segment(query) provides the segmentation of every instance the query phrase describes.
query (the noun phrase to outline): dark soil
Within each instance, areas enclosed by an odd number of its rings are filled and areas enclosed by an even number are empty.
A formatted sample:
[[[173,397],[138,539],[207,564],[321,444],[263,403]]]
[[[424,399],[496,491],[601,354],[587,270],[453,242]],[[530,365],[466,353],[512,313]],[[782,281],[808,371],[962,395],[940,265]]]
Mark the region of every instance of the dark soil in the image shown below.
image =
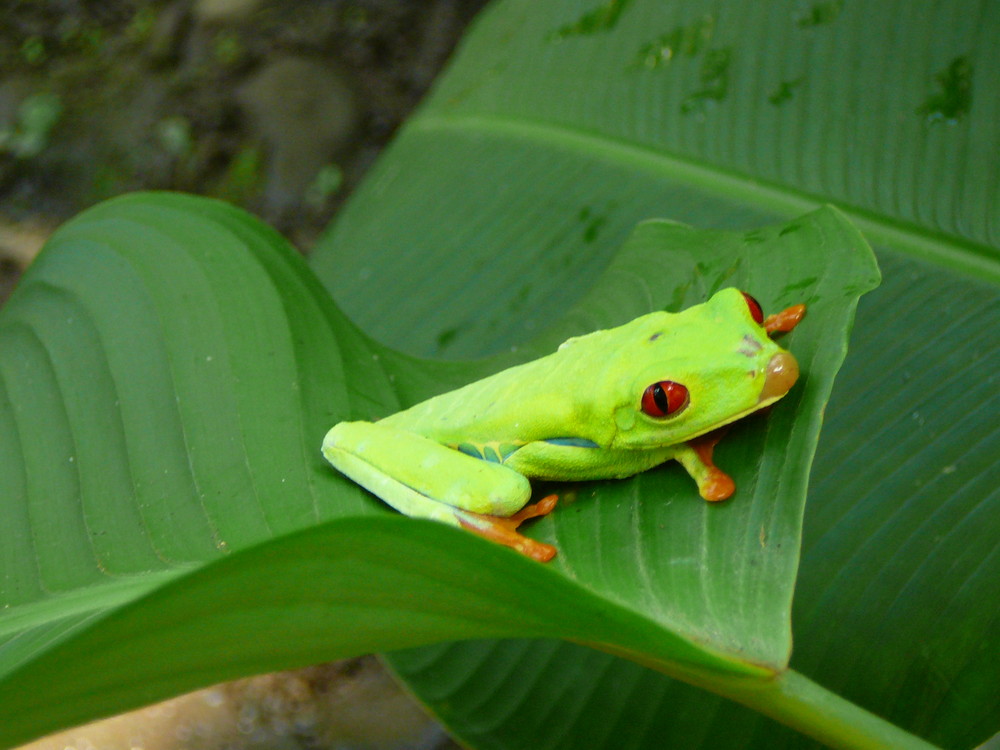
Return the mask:
[[[463,31],[486,0],[174,0],[170,2],[55,0],[13,0],[0,9],[0,296],[13,285],[12,278],[32,253],[39,226],[48,230],[104,198],[139,189],[174,189],[219,197],[253,211],[306,251],[438,74]]]

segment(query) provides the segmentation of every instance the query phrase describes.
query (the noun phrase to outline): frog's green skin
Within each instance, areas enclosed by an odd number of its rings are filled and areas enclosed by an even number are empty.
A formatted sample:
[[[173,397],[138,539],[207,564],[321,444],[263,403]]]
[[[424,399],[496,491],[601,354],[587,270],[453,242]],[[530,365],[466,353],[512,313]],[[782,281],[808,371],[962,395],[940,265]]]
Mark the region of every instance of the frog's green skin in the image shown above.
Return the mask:
[[[653,312],[621,326],[570,339],[554,353],[430,399],[378,422],[339,422],[327,433],[322,453],[337,469],[405,514],[469,528],[538,559],[550,559],[555,549],[518,535],[513,529],[525,518],[549,512],[554,500],[541,509],[526,505],[532,493],[527,479],[576,480],[626,477],[676,458],[696,481],[705,499],[723,499],[732,493],[732,481],[711,464],[711,441],[688,442],[780,399],[794,383],[799,372],[794,357],[772,341],[762,325],[756,322],[741,291],[729,288],[680,313]],[[646,387],[661,381],[681,382],[688,390],[688,406],[667,417],[650,417],[640,407]]]

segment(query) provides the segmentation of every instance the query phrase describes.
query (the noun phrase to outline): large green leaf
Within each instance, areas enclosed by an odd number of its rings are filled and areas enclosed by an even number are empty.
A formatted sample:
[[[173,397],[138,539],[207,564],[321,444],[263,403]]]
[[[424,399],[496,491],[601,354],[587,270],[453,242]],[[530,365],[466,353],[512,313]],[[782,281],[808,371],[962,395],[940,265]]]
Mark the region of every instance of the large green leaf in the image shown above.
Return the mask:
[[[499,367],[502,360],[463,364],[422,363],[373,345],[344,320],[292,250],[274,234],[239,211],[202,199],[155,193],[119,199],[86,212],[56,233],[0,316],[3,539],[3,614],[0,618],[0,742],[11,743],[43,731],[236,675],[371,651],[485,636],[556,636],[619,653],[807,725],[802,707],[816,701],[809,682],[783,672],[789,652],[789,620],[805,486],[822,410],[842,358],[857,296],[878,280],[864,239],[832,208],[823,209],[779,227],[743,232],[703,231],[660,220],[640,225],[584,306],[507,362],[549,349],[554,338],[623,320],[664,303],[680,308],[729,283],[749,288],[773,307],[804,299],[810,314],[789,339],[804,370],[802,383],[767,417],[734,429],[717,455],[739,482],[739,502],[707,507],[681,470],[664,468],[633,481],[587,484],[533,530],[561,547],[557,562],[544,566],[455,529],[399,518],[324,465],[317,448],[328,425],[346,417],[372,417]],[[647,278],[650,269],[684,270]]]
[[[802,280],[812,314],[790,343],[810,366],[802,388],[766,417],[741,424],[719,451],[741,484],[739,499],[700,521],[713,545],[741,527],[753,532],[743,558],[715,560],[679,584],[685,592],[724,592],[723,577],[735,563],[734,585],[763,599],[726,595],[683,606],[658,588],[663,582],[628,574],[665,540],[687,545],[692,514],[708,512],[676,469],[666,467],[630,482],[591,485],[532,532],[566,547],[555,566],[542,567],[450,529],[398,518],[330,472],[312,451],[328,424],[343,415],[374,416],[497,367],[422,365],[381,351],[346,326],[280,239],[239,214],[210,203],[147,196],[104,206],[64,230],[2,316],[3,426],[0,462],[4,614],[0,621],[0,741],[6,742],[223,677],[370,650],[470,637],[549,636],[593,644],[721,692],[832,740],[854,722],[867,738],[906,742],[791,672],[764,682],[734,676],[783,663],[800,495],[768,496],[762,483],[787,448],[792,482],[802,482],[830,372],[806,350],[837,360],[856,287],[815,294],[837,278],[796,278],[788,260],[741,266],[732,281],[761,283],[769,307],[788,297],[784,284]],[[838,201],[884,250],[886,285],[861,308],[859,343],[812,489],[797,598],[795,661],[802,672],[941,744],[965,747],[997,727],[997,554],[988,531],[996,526],[996,288],[996,99],[982,73],[995,63],[989,7],[847,5],[714,7],[617,1],[604,4],[503,3],[488,13],[430,104],[405,132],[340,222],[315,263],[352,315],[378,336],[412,352],[457,355],[505,350],[555,323],[587,290],[638,221],[655,215],[744,230],[813,209],[817,195]],[[622,660],[556,642],[509,641],[411,653],[401,662],[459,733],[484,746],[765,746],[802,742],[739,707]],[[609,305],[675,306],[713,288],[697,257],[641,259],[573,317],[576,330],[621,314]],[[806,257],[795,237],[841,236],[819,249],[850,250],[857,238],[833,211],[795,222],[783,245]],[[749,552],[761,548],[757,513],[768,512],[766,572]],[[651,225],[628,244],[639,251],[663,225]],[[674,584],[688,572],[653,558]],[[840,62],[823,72],[813,56],[821,49]],[[650,49],[677,53],[645,69]],[[858,66],[883,48],[890,64]],[[948,41],[930,51],[909,34]],[[776,32],[789,49],[765,55]],[[895,33],[900,18],[921,32]],[[741,251],[758,236],[738,233]]]
[[[817,0],[811,3],[620,0],[544,3],[510,0],[484,13],[430,100],[406,128],[334,227],[313,264],[350,316],[376,337],[416,353],[460,356],[490,352],[514,344],[579,300],[635,220],[660,214],[701,226],[745,227],[800,213],[818,201],[836,202],[878,246],[885,284],[861,303],[852,352],[830,408],[807,505],[801,575],[794,600],[795,666],[823,684],[947,747],[970,747],[1000,729],[1000,555],[995,540],[1000,523],[1000,393],[996,374],[1000,368],[1000,187],[1000,8],[991,2]],[[482,747],[777,747],[803,744],[801,739],[744,710],[628,664],[567,644],[464,644],[393,658],[394,665],[462,737]]]

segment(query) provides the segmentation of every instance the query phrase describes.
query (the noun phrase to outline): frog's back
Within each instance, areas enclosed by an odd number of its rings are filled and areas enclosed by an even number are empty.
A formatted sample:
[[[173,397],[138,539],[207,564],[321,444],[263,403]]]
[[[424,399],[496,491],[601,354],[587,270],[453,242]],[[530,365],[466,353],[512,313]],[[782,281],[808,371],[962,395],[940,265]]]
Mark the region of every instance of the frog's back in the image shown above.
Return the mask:
[[[615,329],[603,330],[569,339],[553,354],[508,369],[450,392],[445,393],[386,418],[386,423],[421,434],[444,444],[502,442],[519,445],[536,440],[583,438],[598,443],[608,440],[615,429],[608,419],[620,397],[622,375],[628,372],[619,362],[631,347],[630,342],[638,342],[649,336],[649,330],[665,323],[672,315],[656,311]]]

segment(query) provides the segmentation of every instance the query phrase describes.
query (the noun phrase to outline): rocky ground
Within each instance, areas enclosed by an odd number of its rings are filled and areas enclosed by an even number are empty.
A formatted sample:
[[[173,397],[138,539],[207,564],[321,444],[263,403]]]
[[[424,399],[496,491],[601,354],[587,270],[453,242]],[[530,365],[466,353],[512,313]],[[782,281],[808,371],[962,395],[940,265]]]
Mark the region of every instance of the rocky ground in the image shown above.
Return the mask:
[[[15,0],[0,7],[0,304],[56,225],[104,198],[139,189],[174,189],[215,196],[247,208],[275,226],[305,252],[439,73],[466,26],[487,0],[102,0]],[[435,748],[455,747],[370,657],[233,683],[39,742],[35,748],[275,748],[279,750]]]

